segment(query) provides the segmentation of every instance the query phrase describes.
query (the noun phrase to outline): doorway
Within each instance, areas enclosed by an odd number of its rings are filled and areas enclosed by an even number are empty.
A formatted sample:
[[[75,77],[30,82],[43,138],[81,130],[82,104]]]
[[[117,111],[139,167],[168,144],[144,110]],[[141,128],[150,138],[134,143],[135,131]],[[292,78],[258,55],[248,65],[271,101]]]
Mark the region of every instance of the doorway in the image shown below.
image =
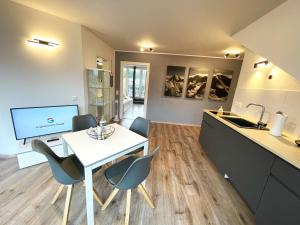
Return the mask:
[[[127,120],[127,122],[131,124],[132,121],[137,117],[142,117],[146,118],[147,104],[149,75],[150,65],[149,63],[132,62],[128,62],[122,61],[121,63],[120,90],[120,118],[123,120]]]

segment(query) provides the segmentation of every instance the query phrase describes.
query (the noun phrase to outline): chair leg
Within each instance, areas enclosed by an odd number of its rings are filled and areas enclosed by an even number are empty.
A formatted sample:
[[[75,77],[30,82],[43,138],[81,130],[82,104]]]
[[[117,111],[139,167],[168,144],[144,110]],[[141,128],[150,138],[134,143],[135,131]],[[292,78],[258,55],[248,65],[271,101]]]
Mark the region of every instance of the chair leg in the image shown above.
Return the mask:
[[[98,203],[100,206],[103,206],[103,204],[102,200],[101,200],[99,195],[97,191],[93,188],[93,194],[94,198]]]
[[[148,204],[149,204],[152,209],[156,208],[155,207],[150,197],[149,196],[149,195],[141,183],[138,187],[138,188],[146,200]]]
[[[105,202],[102,207],[102,211],[103,209],[104,211],[111,202],[114,198],[118,192],[119,191],[116,187],[111,194],[110,194],[108,198]]]
[[[129,225],[129,221],[130,209],[131,193],[131,189],[130,189],[128,190],[127,191],[126,207],[126,212],[125,221],[125,225]]]
[[[51,202],[52,205],[56,202],[64,187],[64,185],[60,185],[56,193]]]
[[[71,200],[72,195],[73,185],[68,185],[67,188],[67,194],[66,199],[64,212],[62,225],[67,225],[70,208]]]

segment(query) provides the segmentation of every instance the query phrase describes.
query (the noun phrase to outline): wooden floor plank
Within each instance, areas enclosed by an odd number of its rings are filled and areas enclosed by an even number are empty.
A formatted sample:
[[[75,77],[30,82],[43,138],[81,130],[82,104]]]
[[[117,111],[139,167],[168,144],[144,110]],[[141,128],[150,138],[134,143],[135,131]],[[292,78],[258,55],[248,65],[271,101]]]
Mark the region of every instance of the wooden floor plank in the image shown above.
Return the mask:
[[[137,190],[132,190],[132,197],[130,215],[130,225],[137,225],[255,225],[253,216],[234,188],[219,174],[198,143],[199,127],[151,123],[149,150],[154,150],[156,146],[160,146],[161,151],[154,160],[145,188],[154,202],[155,209],[151,209]],[[59,185],[52,177],[50,168],[46,163],[19,171],[16,159],[0,160],[0,225],[18,225],[22,224],[39,225],[56,225],[61,223],[63,214],[66,192],[62,192],[56,203],[52,206],[50,203]],[[97,225],[123,225],[125,220],[126,192],[120,191],[104,212],[99,205],[95,203],[95,221]],[[79,184],[74,187],[69,219],[69,224],[75,225],[86,224],[85,195],[83,186]],[[94,175],[94,186],[105,201],[113,189],[105,180],[102,169]]]

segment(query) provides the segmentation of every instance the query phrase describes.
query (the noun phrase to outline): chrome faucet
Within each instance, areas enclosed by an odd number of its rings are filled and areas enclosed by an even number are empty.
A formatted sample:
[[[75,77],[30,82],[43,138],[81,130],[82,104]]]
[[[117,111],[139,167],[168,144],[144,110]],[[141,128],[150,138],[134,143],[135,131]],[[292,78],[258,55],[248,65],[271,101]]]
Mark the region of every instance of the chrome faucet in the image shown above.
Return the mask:
[[[257,106],[262,108],[262,112],[261,113],[260,118],[257,124],[258,124],[258,128],[261,128],[266,126],[265,122],[264,124],[263,121],[262,122],[265,111],[265,106],[261,104],[251,103],[250,103],[245,107],[248,108],[250,106]]]

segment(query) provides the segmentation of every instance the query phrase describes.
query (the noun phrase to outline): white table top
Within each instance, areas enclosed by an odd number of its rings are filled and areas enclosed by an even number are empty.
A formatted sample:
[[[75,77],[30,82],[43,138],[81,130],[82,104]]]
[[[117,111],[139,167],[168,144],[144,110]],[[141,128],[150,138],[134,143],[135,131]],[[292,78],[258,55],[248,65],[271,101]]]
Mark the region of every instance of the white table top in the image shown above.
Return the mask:
[[[106,159],[114,155],[140,144],[145,143],[148,139],[129,130],[128,129],[117,124],[111,124],[109,125],[115,128],[114,132],[108,139],[102,140],[97,140],[90,138],[86,132],[86,130],[65,134],[62,136],[64,140],[72,150],[82,163],[85,167]]]

